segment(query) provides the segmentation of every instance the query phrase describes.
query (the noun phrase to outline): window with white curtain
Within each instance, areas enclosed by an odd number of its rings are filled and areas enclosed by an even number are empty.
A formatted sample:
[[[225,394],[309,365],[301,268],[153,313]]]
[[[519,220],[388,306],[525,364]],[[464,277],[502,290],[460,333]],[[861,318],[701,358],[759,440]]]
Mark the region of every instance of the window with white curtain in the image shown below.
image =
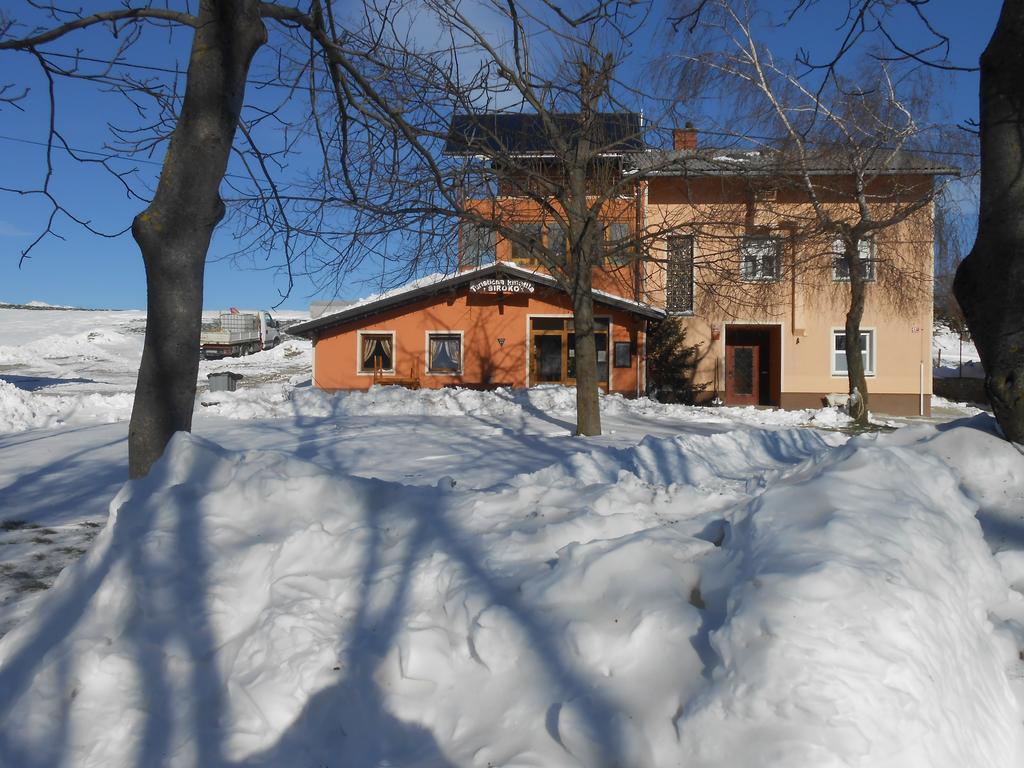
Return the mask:
[[[394,335],[390,333],[382,334],[366,333],[360,335],[359,351],[360,355],[360,372],[367,373],[394,372]]]
[[[456,374],[462,371],[462,339],[460,334],[432,334],[428,334],[428,370],[432,373],[439,373]]]

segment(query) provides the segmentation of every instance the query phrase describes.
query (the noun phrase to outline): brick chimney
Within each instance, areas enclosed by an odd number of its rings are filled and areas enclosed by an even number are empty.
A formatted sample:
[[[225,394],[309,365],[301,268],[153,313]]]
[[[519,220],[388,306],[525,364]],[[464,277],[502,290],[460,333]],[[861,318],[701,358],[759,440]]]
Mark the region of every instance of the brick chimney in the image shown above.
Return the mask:
[[[673,143],[673,150],[678,151],[685,150],[692,151],[697,149],[697,132],[692,123],[688,121],[683,129],[673,129],[672,133]]]

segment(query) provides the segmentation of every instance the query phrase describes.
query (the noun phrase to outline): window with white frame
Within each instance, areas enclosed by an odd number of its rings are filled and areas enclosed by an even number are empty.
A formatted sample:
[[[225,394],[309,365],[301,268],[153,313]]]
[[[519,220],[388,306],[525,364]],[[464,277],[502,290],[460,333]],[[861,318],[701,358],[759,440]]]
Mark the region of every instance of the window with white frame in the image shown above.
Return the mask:
[[[780,238],[769,236],[747,236],[742,239],[741,250],[741,278],[746,281],[774,281],[780,279],[780,274],[782,242]]]
[[[430,333],[428,337],[428,371],[432,373],[459,374],[462,368],[462,338],[460,334],[442,333]]]
[[[858,253],[864,279],[870,281],[875,280],[875,246],[873,238],[863,238],[858,241]],[[849,267],[844,257],[845,247],[844,241],[840,238],[836,238],[833,243],[833,281],[848,282],[850,278]]]
[[[848,371],[846,351],[847,349],[845,331],[841,329],[835,329],[832,333],[832,375],[847,375]],[[865,375],[875,375],[875,330],[862,330],[860,336],[860,343]]]
[[[394,372],[394,335],[390,333],[366,333],[359,335],[359,348],[360,372],[368,373]]]

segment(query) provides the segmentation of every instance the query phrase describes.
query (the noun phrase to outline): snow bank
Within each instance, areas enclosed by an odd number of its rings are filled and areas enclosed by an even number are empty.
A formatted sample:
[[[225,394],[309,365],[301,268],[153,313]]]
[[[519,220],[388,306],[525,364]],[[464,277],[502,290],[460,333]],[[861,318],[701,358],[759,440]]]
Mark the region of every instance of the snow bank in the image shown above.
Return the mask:
[[[137,367],[141,353],[142,337],[110,328],[99,327],[93,330],[70,334],[53,334],[30,340],[16,346],[0,346],[0,365],[35,365],[46,360],[59,361],[66,366],[71,359],[81,364],[88,361],[101,361],[107,365]]]
[[[1007,584],[987,551],[954,467],[938,456],[938,431],[922,427],[907,434],[852,440],[797,430],[649,439],[634,448],[577,457],[487,491],[464,491],[448,477],[428,488],[343,476],[275,452],[232,453],[194,437],[179,434],[149,477],[127,485],[111,504],[111,521],[87,556],[65,571],[28,620],[0,641],[0,763],[55,766],[200,765],[605,766],[905,766],[1002,768],[1017,765],[1020,717],[1004,669],[1017,651],[988,621],[990,608],[1006,599]],[[965,454],[980,446],[978,429],[947,432]]]
[[[40,395],[25,391],[8,382],[0,380],[0,432],[16,432],[37,428],[47,428],[68,424],[95,423],[111,423],[128,419],[132,408],[133,397],[130,393],[66,395]]]
[[[903,767],[1010,766],[1020,733],[1018,708],[1009,692],[1004,667],[1013,661],[1015,647],[994,637],[988,611],[1006,598],[1007,586],[987,550],[974,517],[975,508],[959,491],[959,480],[950,469],[919,450],[884,446],[885,441],[861,438],[802,468],[758,497],[723,550],[721,567],[706,569],[701,591],[710,611],[722,615],[722,626],[710,634],[715,656],[711,687],[695,701],[680,723],[685,743],[695,756],[690,766],[822,766],[859,765]]]
[[[551,414],[574,415],[576,407],[576,388],[555,385],[544,385],[523,389],[500,389],[485,391],[457,388],[409,390],[398,386],[374,386],[366,391],[328,393],[314,388],[268,387],[202,395],[202,401],[210,413],[238,419],[275,418],[298,416],[319,418],[347,415],[398,415],[504,417]],[[842,428],[850,423],[849,417],[836,407],[813,410],[777,411],[746,407],[713,408],[659,403],[646,397],[633,399],[617,394],[601,395],[600,406],[602,414],[627,417],[633,416],[724,424],[736,423],[763,426],[787,427],[809,425],[824,428]]]

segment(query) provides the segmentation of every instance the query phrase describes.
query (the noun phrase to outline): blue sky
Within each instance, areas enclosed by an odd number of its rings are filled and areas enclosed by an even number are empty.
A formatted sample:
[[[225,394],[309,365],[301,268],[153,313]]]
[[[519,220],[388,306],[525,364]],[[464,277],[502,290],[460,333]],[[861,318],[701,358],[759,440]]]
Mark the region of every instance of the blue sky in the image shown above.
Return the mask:
[[[20,254],[42,229],[49,209],[41,199],[0,192],[0,301],[17,302],[37,301],[86,307],[137,308],[145,307],[145,279],[140,255],[129,234],[110,239],[95,236],[65,219],[59,219],[55,229],[66,239],[48,238],[33,250],[31,257],[19,266]],[[31,55],[0,51],[0,83],[13,82],[31,88],[20,109],[0,107],[0,187],[38,187],[45,172],[45,128],[48,115],[45,83]],[[105,172],[77,164],[59,151],[54,157],[53,188],[74,213],[105,232],[125,229],[144,204],[127,196],[122,187]],[[230,229],[222,227],[214,237],[207,268],[204,306],[212,309],[229,306],[268,307],[279,303],[286,284],[273,259],[246,269],[224,258],[234,248]],[[97,151],[109,138],[108,124],[132,122],[123,97],[102,92],[90,83],[58,81],[58,119],[72,148]],[[952,38],[951,59],[958,63],[975,64],[993,29],[1000,5],[999,0],[933,0],[928,9],[934,25]],[[779,55],[790,56],[801,46],[823,54],[833,49],[836,34],[833,29],[846,2],[818,2],[811,11],[785,28],[774,30],[767,41]],[[961,121],[977,117],[977,74],[944,75],[942,92],[953,120]],[[166,34],[156,32],[131,56],[133,63],[185,67],[188,39],[184,34],[168,41]],[[352,298],[372,291],[373,263],[349,279],[341,297]],[[300,279],[281,307],[305,310],[315,290],[308,281]],[[151,158],[120,163],[120,169],[137,168],[140,180],[153,185],[159,168],[159,154]],[[92,49],[102,39],[87,33],[53,50]],[[791,7],[792,0],[778,0],[779,12]],[[105,36],[100,50],[108,50]]]

